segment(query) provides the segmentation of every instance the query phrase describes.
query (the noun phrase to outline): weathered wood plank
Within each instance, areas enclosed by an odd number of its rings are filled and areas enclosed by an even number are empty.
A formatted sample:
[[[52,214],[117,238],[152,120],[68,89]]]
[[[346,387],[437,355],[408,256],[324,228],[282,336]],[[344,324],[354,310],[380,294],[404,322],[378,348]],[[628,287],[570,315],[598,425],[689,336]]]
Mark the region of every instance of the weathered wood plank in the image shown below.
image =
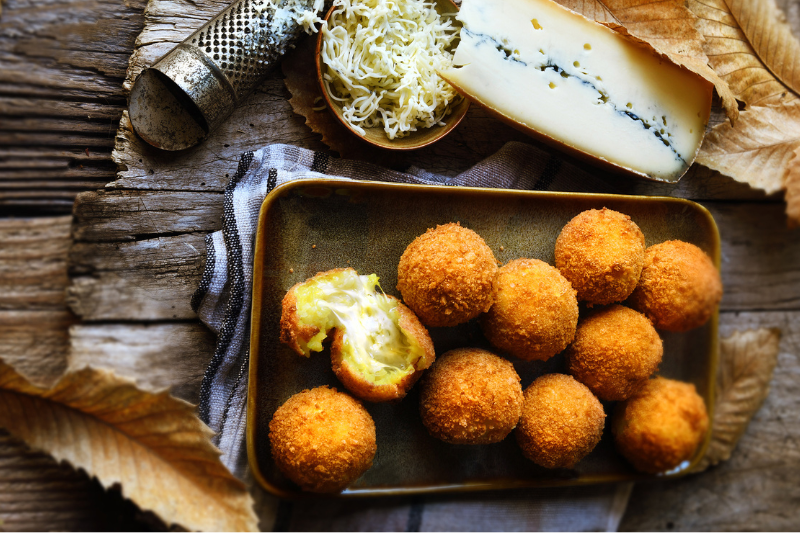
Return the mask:
[[[65,148],[61,149],[57,148],[45,149],[25,147],[14,147],[2,146],[0,149],[0,161],[7,161],[22,160],[27,161],[41,159],[49,159],[70,160],[79,158],[83,161],[106,162],[110,162],[109,156],[111,152],[89,150],[87,155],[87,148]]]
[[[77,241],[129,241],[145,235],[173,234],[187,232],[208,232],[215,231],[221,227],[223,195],[219,193],[213,192],[172,191],[168,193],[156,191],[102,190],[95,192],[89,192],[79,195],[76,201],[73,231],[73,238]]]
[[[104,119],[117,122],[121,115],[121,109],[99,103],[78,101],[61,101],[47,100],[25,97],[13,97],[9,96],[0,100],[0,115],[11,117],[51,117],[74,118],[94,120]]]
[[[40,199],[44,201],[51,201],[55,203],[68,202],[69,207],[72,207],[75,194],[73,191],[47,191],[43,194],[39,192],[27,190],[18,191],[10,190],[0,191],[0,205],[11,205],[15,203],[23,203],[29,200],[35,201]],[[22,213],[22,216],[30,216],[31,213]],[[20,216],[20,214],[12,215],[10,216]]]
[[[66,307],[65,290],[69,282],[67,274],[67,254],[70,244],[70,217],[0,220],[0,357],[38,385],[51,385],[67,367],[68,328],[78,320]]]
[[[72,283],[67,292],[67,302],[72,310],[85,321],[193,319],[197,317],[189,306],[190,295],[196,290],[205,262],[204,234],[184,234],[179,236],[161,237],[126,243],[76,243],[70,250],[70,269],[72,276]]]
[[[716,221],[722,238],[722,273],[725,293],[721,305],[722,310],[793,310],[800,309],[800,232],[787,230],[782,203],[731,203],[712,203],[706,204]]]
[[[69,117],[65,118],[51,117],[12,117],[14,118],[4,120],[0,126],[0,131],[16,131],[23,132],[27,131],[40,132],[70,132],[74,134],[84,134],[93,136],[100,135],[108,136],[109,133],[113,133],[116,129],[116,121],[106,120],[96,120],[85,118],[75,118]]]
[[[54,0],[32,3],[25,0],[7,0],[0,26],[0,62],[5,63],[0,71],[0,82],[25,83],[47,87],[72,88],[97,96],[122,96],[121,86],[117,81],[124,77],[129,53],[132,48],[136,33],[141,27],[143,2],[135,1],[124,5],[98,0],[65,2]]]
[[[69,291],[71,308],[86,321],[187,319],[195,317],[187,303],[201,276],[205,250],[202,234],[168,235],[169,231],[185,227],[209,230],[218,224],[221,204],[210,203],[177,213],[169,208],[169,199],[176,203],[200,193],[172,193],[168,195],[150,192],[144,206],[136,202],[145,192],[115,191],[82,196],[96,201],[97,216],[87,216],[89,209],[82,209],[74,234],[85,240],[130,239],[138,235],[165,235],[160,238],[128,243],[78,242],[70,253],[70,266],[75,277]],[[800,233],[786,230],[782,203],[706,203],[716,219],[722,237],[722,273],[725,291],[721,306],[723,311],[797,309],[800,304]],[[115,212],[100,198],[115,196],[125,208]],[[211,205],[216,209],[216,222],[204,217],[202,212]],[[151,195],[156,206],[148,203]]]
[[[657,481],[635,485],[620,531],[748,530],[775,531],[796,529],[800,520],[800,485],[796,482],[800,474],[800,313],[794,311],[782,313],[724,313],[720,318],[722,336],[727,336],[735,329],[748,329],[762,327],[779,327],[782,331],[778,365],[775,370],[770,393],[764,404],[751,422],[730,460],[699,474],[673,481]]]
[[[46,218],[18,220],[0,220],[0,302],[0,310],[65,310],[64,290],[68,283],[66,260],[69,247],[70,217]]]
[[[95,189],[112,180],[115,169],[110,157],[114,134],[126,100],[122,85],[135,36],[142,27],[144,0],[134,0],[122,3],[102,0],[44,0],[37,2],[22,0],[6,0],[0,24],[0,160],[4,163],[0,175],[0,209],[10,213],[35,212],[70,211],[71,201],[79,191]],[[71,155],[64,166],[40,166],[40,157],[54,152],[59,146]],[[101,159],[107,164],[99,171],[92,167],[80,168],[89,157],[80,155],[86,148],[103,153]],[[18,154],[9,160],[4,153],[10,150]]]
[[[168,323],[170,324],[132,325],[115,324],[107,325],[75,325],[70,330],[69,368],[76,369],[88,366],[113,370],[116,374],[134,380],[140,388],[153,391],[168,389],[176,396],[194,403],[198,401],[200,384],[206,367],[214,351],[215,338],[208,328],[199,323]]]
[[[75,223],[73,235],[76,240],[89,241],[132,240],[138,235],[172,234],[187,231],[213,231],[218,229],[222,210],[222,195],[211,192],[191,192],[198,188],[176,179],[173,184],[180,189],[165,193],[146,190],[107,190],[82,194],[77,200],[75,208]],[[194,178],[199,187],[214,190],[216,177],[212,176],[209,182],[201,181],[199,176]],[[229,161],[227,168],[229,174],[235,169],[234,161]],[[790,232],[780,230],[780,236],[792,236]],[[738,208],[746,212],[745,204],[737,203]],[[153,171],[153,181],[158,183],[157,172]],[[771,206],[775,202],[763,204]],[[778,226],[786,224],[779,221]]]
[[[91,135],[76,135],[69,133],[46,133],[14,132],[0,131],[0,145],[13,146],[43,146],[49,149],[53,147],[65,147],[76,146],[82,149],[87,148],[93,149],[100,148],[109,148],[114,146],[113,138],[110,138],[106,135],[97,136]]]
[[[142,189],[173,190],[222,191],[237,168],[239,157],[245,151],[258,149],[267,144],[283,142],[320,150],[325,148],[297,117],[293,115],[280,79],[272,78],[265,82],[266,89],[258,91],[247,99],[221,127],[199,146],[179,153],[171,154],[149,147],[134,134],[126,111],[121,121],[117,144],[113,154],[114,161],[123,169],[118,174],[118,179],[108,187]]]
[[[33,383],[42,386],[50,386],[67,370],[67,356],[69,345],[69,327],[79,321],[71,312],[65,309],[60,311],[51,310],[43,311],[0,311],[0,358],[11,365]]]
[[[135,505],[123,500],[118,490],[104,491],[101,485],[82,471],[78,471],[66,464],[57,462],[47,454],[33,450],[0,428],[0,526],[3,531],[114,531],[133,529],[148,530],[148,526],[163,530],[164,524],[148,524],[137,521]]]

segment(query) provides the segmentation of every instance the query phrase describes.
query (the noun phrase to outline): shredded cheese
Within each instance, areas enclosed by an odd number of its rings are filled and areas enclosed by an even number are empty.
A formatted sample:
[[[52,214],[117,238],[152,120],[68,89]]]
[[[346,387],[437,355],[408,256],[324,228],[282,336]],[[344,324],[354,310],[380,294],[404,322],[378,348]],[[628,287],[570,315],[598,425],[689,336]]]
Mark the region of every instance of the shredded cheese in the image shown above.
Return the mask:
[[[324,24],[324,20],[319,17],[318,15],[322,10],[324,6],[324,0],[314,0],[313,7],[309,10],[296,6],[291,8],[294,14],[293,17],[296,22],[301,25],[307,34],[317,33],[316,24]]]
[[[460,100],[460,95],[437,74],[437,70],[449,69],[452,64],[452,53],[448,49],[459,33],[452,23],[452,16],[440,17],[432,3],[421,0],[335,0],[333,12],[321,29],[323,35],[322,60],[327,68],[322,77],[330,96],[342,106],[344,119],[361,135],[365,134],[364,128],[382,127],[389,139],[402,137],[419,128],[443,124],[442,120],[450,111],[450,105]]]
[[[264,12],[271,13],[273,18],[273,24],[277,23],[278,26],[290,27],[294,23],[300,25],[307,34],[317,33],[316,25],[325,22],[318,15],[324,7],[324,0],[313,0],[313,3],[309,9],[309,0],[287,0],[283,1],[275,0],[253,0],[252,7],[260,18]]]

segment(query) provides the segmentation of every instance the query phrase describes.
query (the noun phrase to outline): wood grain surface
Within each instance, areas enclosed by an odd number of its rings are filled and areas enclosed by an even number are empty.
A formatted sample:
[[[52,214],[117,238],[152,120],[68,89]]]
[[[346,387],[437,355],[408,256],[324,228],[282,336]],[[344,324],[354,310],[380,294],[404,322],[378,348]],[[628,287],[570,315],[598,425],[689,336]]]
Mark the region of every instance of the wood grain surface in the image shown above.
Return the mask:
[[[79,192],[99,187],[114,179],[116,168],[110,157],[114,142],[114,135],[127,99],[122,86],[135,38],[142,29],[145,0],[128,1],[76,0],[5,0],[0,18],[0,214],[69,213],[75,197]]]
[[[41,383],[50,382],[66,367],[89,364],[111,368],[150,389],[169,387],[179,397],[196,401],[201,374],[213,349],[213,337],[197,320],[187,303],[204,265],[204,235],[220,227],[222,192],[242,153],[276,141],[324,151],[319,139],[290,108],[280,72],[275,72],[202,147],[175,155],[160,153],[137,140],[124,111],[131,78],[223,7],[228,1],[135,0],[119,1],[83,0],[5,0],[0,18],[0,216],[68,214],[74,207],[74,223],[67,217],[0,219],[0,355]],[[619,192],[683,197],[699,201],[713,213],[722,235],[722,271],[725,288],[720,323],[722,334],[751,327],[779,327],[783,332],[779,361],[767,400],[754,419],[731,460],[700,474],[676,481],[636,484],[621,528],[631,530],[751,529],[794,530],[800,522],[800,419],[800,233],[786,230],[781,195],[771,197],[697,166],[676,187],[608,176]],[[27,449],[24,445],[0,434],[0,529],[117,529],[123,521],[135,529],[154,527],[113,494],[105,494],[86,476]],[[446,140],[401,162],[452,175],[491,154],[507,140],[531,141],[473,108],[468,119]],[[800,4],[795,0],[779,1],[794,29],[800,28]],[[257,497],[263,516],[275,517],[274,501]]]

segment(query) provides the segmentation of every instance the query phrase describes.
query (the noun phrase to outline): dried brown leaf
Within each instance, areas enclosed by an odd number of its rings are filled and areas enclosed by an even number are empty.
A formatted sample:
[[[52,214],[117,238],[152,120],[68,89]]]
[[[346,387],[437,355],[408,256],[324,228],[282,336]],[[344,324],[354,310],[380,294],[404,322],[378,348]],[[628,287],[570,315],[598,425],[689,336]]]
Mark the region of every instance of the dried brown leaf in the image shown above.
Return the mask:
[[[784,15],[772,0],[725,0],[734,18],[763,63],[778,79],[797,94],[800,94],[800,42],[793,35]]]
[[[711,440],[704,456],[694,471],[701,471],[729,458],[753,416],[763,403],[769,391],[769,385],[777,360],[780,331],[776,329],[760,329],[734,333],[731,337],[720,340],[720,364],[717,377],[717,388]]]
[[[688,0],[688,6],[698,18],[698,28],[705,38],[704,49],[711,67],[729,86],[735,97],[752,106],[763,106],[791,102],[798,97],[775,77],[760,59],[734,18],[724,0]]]
[[[794,157],[789,161],[785,182],[785,197],[787,206],[786,210],[789,229],[800,227],[800,147],[794,150]]]
[[[775,192],[783,188],[788,165],[800,143],[800,99],[789,104],[782,104],[766,107],[752,107],[742,112],[734,128],[728,123],[718,124],[706,137],[695,162],[769,193]]]
[[[697,18],[684,4],[682,0],[594,0],[590,1],[574,0],[556,0],[564,6],[600,22],[621,24],[631,36],[644,41],[650,45],[659,53],[669,58],[672,62],[700,75],[714,85],[721,99],[727,115],[733,122],[738,116],[738,105],[734,96],[727,84],[708,64],[708,58],[704,51],[704,36],[696,29]]]
[[[34,448],[46,451],[58,460],[67,462],[95,476],[105,488],[119,483],[123,494],[144,509],[152,511],[168,523],[175,523],[191,530],[227,531],[256,530],[257,520],[252,508],[252,500],[242,483],[231,475],[219,460],[219,451],[210,444],[211,431],[195,416],[193,406],[164,392],[156,394],[140,391],[132,383],[105,371],[87,368],[65,374],[50,390],[34,386],[4,362],[0,361],[0,425]]]
[[[571,10],[581,14],[590,19],[599,22],[620,22],[602,2],[598,0],[555,0],[561,5]]]

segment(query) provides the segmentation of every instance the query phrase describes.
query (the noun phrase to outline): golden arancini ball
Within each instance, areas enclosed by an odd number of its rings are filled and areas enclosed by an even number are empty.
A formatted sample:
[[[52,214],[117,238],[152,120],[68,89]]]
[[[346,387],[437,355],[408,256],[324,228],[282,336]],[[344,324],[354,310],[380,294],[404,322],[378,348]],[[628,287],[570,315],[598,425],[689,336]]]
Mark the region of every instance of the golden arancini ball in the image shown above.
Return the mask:
[[[676,239],[651,246],[646,250],[644,267],[638,285],[632,294],[629,301],[632,306],[645,314],[658,329],[675,332],[684,332],[703,325],[708,321],[721,299],[723,290],[719,273],[709,257],[699,247]]]
[[[492,305],[492,283],[497,271],[497,262],[491,250],[477,233],[456,223],[448,223],[426,231],[411,242],[401,256],[398,268],[398,288],[405,302],[425,325],[436,327],[452,326],[466,322],[487,310]]]
[[[538,259],[517,259],[499,268],[493,288],[494,304],[482,318],[480,323],[485,336],[496,347],[524,360],[546,360],[565,349],[573,339],[578,321],[578,307],[575,290],[557,269]]]
[[[653,474],[668,471],[691,459],[709,428],[709,419],[704,401],[697,393],[694,385],[660,377],[650,380],[628,400],[617,405],[612,418],[612,429],[617,449],[639,471]]]
[[[636,287],[644,264],[645,239],[642,232],[629,216],[603,207],[603,210],[592,209],[580,213],[564,226],[556,241],[555,252],[555,265],[577,292],[577,299],[592,305],[602,305],[625,300]]]
[[[520,379],[511,362],[485,350],[474,348],[454,349],[440,356],[429,371],[423,376],[421,388],[420,407],[421,418],[430,435],[451,444],[488,444],[502,441],[516,426],[521,413],[523,396]]]
[[[295,394],[276,410],[269,425],[272,454],[280,471],[304,490],[312,492],[325,493],[339,492],[352,483],[371,467],[376,451],[376,433],[374,423],[370,415],[358,400],[333,388],[322,386]]]
[[[525,457],[546,468],[572,468],[584,457],[591,452],[601,439],[606,417],[602,404],[587,387],[570,376],[559,374],[550,374],[538,377],[524,392],[524,400],[521,419],[514,433]]]
[[[645,316],[624,306],[614,304],[594,312],[579,323],[574,341],[566,351],[569,373],[586,386],[602,400],[615,401],[626,399],[642,386],[657,369],[663,357],[663,343],[656,330]]]

